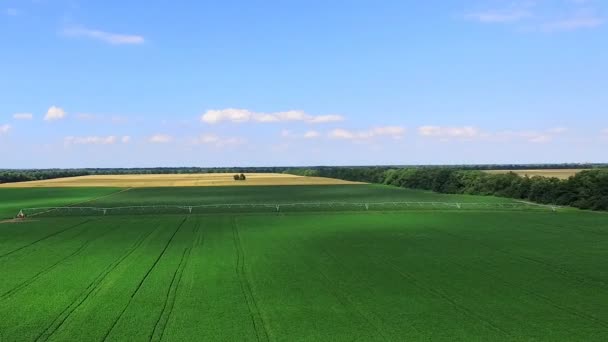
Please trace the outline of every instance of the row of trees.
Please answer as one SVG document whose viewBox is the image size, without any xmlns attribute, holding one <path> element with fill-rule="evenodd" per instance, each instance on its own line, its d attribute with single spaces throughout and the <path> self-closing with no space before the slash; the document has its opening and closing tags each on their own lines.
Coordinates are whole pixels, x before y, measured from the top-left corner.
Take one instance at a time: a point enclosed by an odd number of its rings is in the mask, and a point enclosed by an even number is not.
<svg viewBox="0 0 608 342">
<path fill-rule="evenodd" d="M 602 210 L 608 210 L 608 169 L 593 169 L 580 172 L 566 180 L 537 176 L 532 177 L 520 176 L 512 172 L 501 174 L 492 174 L 475 170 L 463 170 L 451 168 L 403 168 L 367 167 L 358 167 L 354 168 L 330 168 L 298 169 L 287 171 L 300 175 L 328 177 L 356 181 L 384 184 L 408 188 L 430 190 L 442 193 L 460 194 L 491 195 L 526 200 L 539 203 L 571 206 L 583 209 Z"/>
<path fill-rule="evenodd" d="M 81 176 L 90 174 L 87 170 L 74 170 L 52 169 L 48 169 L 46 170 L 0 170 L 0 183 L 10 183 L 17 182 L 41 180 L 58 178 L 69 177 Z"/>
</svg>

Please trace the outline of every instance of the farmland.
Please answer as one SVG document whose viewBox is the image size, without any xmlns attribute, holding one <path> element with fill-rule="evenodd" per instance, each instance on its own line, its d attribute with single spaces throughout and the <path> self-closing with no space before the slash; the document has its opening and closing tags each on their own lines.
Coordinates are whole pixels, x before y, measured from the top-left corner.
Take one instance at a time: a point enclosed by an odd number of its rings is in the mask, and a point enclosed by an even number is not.
<svg viewBox="0 0 608 342">
<path fill-rule="evenodd" d="M 115 187 L 132 188 L 142 187 L 146 188 L 155 187 L 184 187 L 207 186 L 266 186 L 289 185 L 320 185 L 343 184 L 355 184 L 355 182 L 344 181 L 336 179 L 319 177 L 306 177 L 286 174 L 268 173 L 261 173 L 247 174 L 247 181 L 235 181 L 232 173 L 209 173 L 205 174 L 159 174 L 137 175 L 95 175 L 61 178 L 13 183 L 0 184 L 0 188 L 31 188 L 40 187 L 44 188 L 51 187 Z"/>
<path fill-rule="evenodd" d="M 60 206 L 80 204 L 119 192 L 123 189 L 108 188 L 80 188 L 76 189 L 66 188 L 25 188 L 21 189 L 5 188 L 0 188 L 0 219 L 7 218 L 13 216 L 22 208 L 44 206 Z"/>
<path fill-rule="evenodd" d="M 83 216 L 42 215 L 16 223 L 0 223 L 0 272 L 11 276 L 0 278 L 0 335 L 3 341 L 49 340 L 168 341 L 199 340 L 254 341 L 349 341 L 356 340 L 511 341 L 516 340 L 603 341 L 608 339 L 608 215 L 572 210 L 441 210 L 348 211 L 321 212 L 312 208 L 300 212 L 258 213 L 166 214 Z M 339 201 L 420 201 L 510 203 L 509 199 L 476 196 L 450 195 L 373 185 L 139 188 L 105 193 L 90 188 L 72 188 L 74 201 L 62 200 L 65 205 L 88 199 L 87 205 L 111 207 L 128 205 L 228 203 Z M 0 205 L 8 203 L 21 192 L 42 189 L 0 189 Z M 61 189 L 47 188 L 46 200 L 53 202 L 54 194 L 70 196 Z"/>
<path fill-rule="evenodd" d="M 484 172 L 496 174 L 502 174 L 510 172 L 513 172 L 521 176 L 525 176 L 532 177 L 536 176 L 549 177 L 553 177 L 561 179 L 566 179 L 584 170 L 582 169 L 539 169 L 537 170 L 489 170 Z"/>
</svg>

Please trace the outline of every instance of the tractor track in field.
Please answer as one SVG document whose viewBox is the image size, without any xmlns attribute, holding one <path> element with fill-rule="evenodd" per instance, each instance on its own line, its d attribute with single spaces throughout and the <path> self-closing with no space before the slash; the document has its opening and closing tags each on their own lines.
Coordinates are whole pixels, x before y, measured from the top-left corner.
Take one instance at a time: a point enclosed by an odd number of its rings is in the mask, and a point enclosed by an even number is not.
<svg viewBox="0 0 608 342">
<path fill-rule="evenodd" d="M 384 259 L 384 263 L 390 267 L 402 277 L 418 288 L 434 295 L 435 296 L 444 300 L 450 304 L 455 308 L 466 315 L 483 323 L 492 329 L 505 335 L 515 340 L 515 336 L 495 324 L 491 321 L 473 311 L 465 306 L 460 304 L 446 293 L 439 289 L 434 288 L 431 286 L 420 280 L 411 274 L 403 270 L 396 264 L 390 260 Z"/>
<path fill-rule="evenodd" d="M 66 231 L 73 229 L 90 222 L 94 220 L 88 219 L 79 223 L 45 236 L 41 238 L 23 246 L 6 253 L 0 255 L 0 259 L 20 251 L 24 249 L 32 246 L 42 241 L 60 234 Z"/>
<path fill-rule="evenodd" d="M 181 281 L 185 267 L 186 267 L 191 253 L 191 248 L 185 248 L 177 268 L 174 273 L 168 290 L 166 296 L 163 308 L 155 324 L 153 331 L 149 337 L 149 341 L 161 341 L 170 316 L 174 307 L 177 295 L 177 291 Z"/>
<path fill-rule="evenodd" d="M 178 291 L 183 277 L 183 274 L 188 264 L 192 250 L 194 247 L 202 245 L 203 241 L 200 232 L 200 222 L 197 222 L 197 224 L 193 231 L 194 238 L 191 247 L 185 249 L 179 264 L 173 276 L 170 286 L 168 290 L 163 309 L 156 323 L 153 331 L 149 339 L 151 341 L 162 341 L 166 327 L 171 317 L 177 296 Z"/>
<path fill-rule="evenodd" d="M 385 334 L 381 328 L 379 327 L 360 310 L 357 307 L 346 295 L 345 298 L 350 304 L 358 312 L 360 316 L 366 320 L 368 324 L 374 328 L 382 338 L 383 340 L 387 341 L 391 340 L 385 336 Z M 352 268 L 347 266 L 337 257 L 332 253 L 327 250 L 324 246 L 320 246 L 323 253 L 324 253 L 338 265 L 342 268 L 352 271 Z M 379 316 L 372 312 L 367 312 L 373 317 L 380 322 L 384 323 L 383 319 L 379 317 Z M 370 292 L 372 292 L 369 285 L 364 285 Z M 416 332 L 421 333 L 416 327 L 412 326 L 412 327 Z M 330 279 L 326 277 L 328 280 Z"/>
<path fill-rule="evenodd" d="M 574 308 L 557 303 L 548 297 L 530 290 L 525 287 L 514 282 L 509 281 L 497 276 L 483 268 L 478 269 L 467 265 L 461 264 L 452 260 L 448 260 L 448 263 L 450 263 L 464 269 L 470 269 L 484 273 L 510 287 L 514 287 L 519 289 L 523 292 L 530 296 L 538 299 L 561 311 L 569 314 L 600 325 L 604 327 L 608 328 L 608 322 L 605 321 L 592 315 Z M 483 259 L 480 261 L 489 267 L 497 266 Z M 441 233 L 441 231 L 428 227 L 428 229 Z M 458 239 L 458 238 L 450 234 L 447 235 L 453 238 Z"/>
<path fill-rule="evenodd" d="M 158 229 L 158 226 L 145 235 L 145 233 L 124 253 L 105 268 L 89 285 L 80 295 L 77 299 L 70 304 L 60 315 L 56 317 L 54 321 L 36 338 L 36 341 L 45 341 L 49 339 L 63 324 L 71 315 L 76 310 L 89 298 L 91 294 L 95 292 L 106 277 L 119 265 L 143 244 L 143 243 L 152 233 Z"/>
<path fill-rule="evenodd" d="M 317 273 L 322 276 L 326 283 L 326 287 L 338 301 L 341 305 L 347 308 L 353 309 L 357 316 L 370 327 L 377 331 L 375 332 L 385 341 L 389 341 L 386 337 L 382 332 L 357 306 L 357 305 L 344 294 L 344 291 L 340 290 L 338 286 L 336 286 L 335 282 L 330 279 L 324 271 L 317 269 Z"/>
<path fill-rule="evenodd" d="M 116 228 L 110 230 L 104 231 L 100 234 L 92 239 L 86 241 L 78 248 L 68 255 L 62 258 L 53 264 L 46 268 L 40 271 L 33 276 L 14 287 L 8 291 L 0 295 L 0 300 L 4 300 L 10 297 L 16 293 L 28 287 L 39 278 L 48 273 L 54 269 L 67 260 L 73 257 L 78 255 L 87 247 L 94 241 L 116 229 Z"/>
<path fill-rule="evenodd" d="M 242 247 L 236 219 L 233 218 L 232 223 L 233 238 L 237 254 L 237 260 L 235 269 L 240 285 L 241 291 L 246 301 L 252 322 L 256 335 L 256 339 L 259 341 L 270 341 L 269 336 L 268 329 L 262 317 L 250 283 L 247 277 L 245 269 L 245 263 L 244 252 Z"/>
<path fill-rule="evenodd" d="M 547 297 L 534 291 L 529 290 L 525 287 L 513 282 L 510 282 L 502 278 L 498 277 L 492 273 L 487 271 L 483 268 L 479 269 L 465 265 L 459 263 L 448 259 L 448 263 L 450 263 L 464 269 L 472 269 L 477 272 L 478 271 L 484 273 L 510 287 L 517 288 L 524 293 L 530 296 L 538 299 L 561 311 L 574 316 L 602 326 L 608 329 L 608 322 L 595 317 L 589 314 L 570 307 L 559 304 Z M 496 266 L 483 260 L 481 261 L 488 266 Z"/>
<path fill-rule="evenodd" d="M 143 285 L 144 283 L 165 253 L 176 235 L 185 223 L 188 217 L 186 216 L 180 223 L 167 242 L 161 252 L 150 267 L 135 289 L 132 293 L 127 303 L 124 307 L 120 313 L 113 322 L 112 324 L 105 334 L 102 340 L 106 341 L 113 330 L 123 316 L 126 311 L 132 302 L 133 299 L 137 294 Z"/>
<path fill-rule="evenodd" d="M 589 233 L 591 234 L 600 236 L 605 237 L 608 235 L 608 230 L 606 231 L 599 231 L 592 229 L 592 227 L 588 226 L 582 226 L 577 224 L 576 226 L 565 226 L 554 224 L 548 224 L 545 222 L 534 220 L 533 223 L 536 224 L 548 227 L 557 227 L 565 230 L 576 231 L 584 233 Z M 591 229 L 587 229 L 587 228 L 591 228 Z"/>
<path fill-rule="evenodd" d="M 539 265 L 543 269 L 547 271 L 575 281 L 581 284 L 595 284 L 604 288 L 608 287 L 608 285 L 604 280 L 585 274 L 578 274 L 557 265 L 552 264 L 545 261 L 511 252 L 507 250 L 494 247 L 483 243 L 473 239 L 461 236 L 446 231 L 438 230 L 436 231 L 470 243 L 474 245 L 483 247 L 492 251 L 499 252 L 512 258 L 513 259 L 518 259 L 527 261 Z"/>
</svg>

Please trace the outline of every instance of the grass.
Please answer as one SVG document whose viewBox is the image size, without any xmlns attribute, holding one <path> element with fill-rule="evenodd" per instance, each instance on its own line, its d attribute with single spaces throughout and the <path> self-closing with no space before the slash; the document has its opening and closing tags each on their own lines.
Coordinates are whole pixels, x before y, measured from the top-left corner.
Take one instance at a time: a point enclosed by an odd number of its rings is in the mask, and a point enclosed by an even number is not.
<svg viewBox="0 0 608 342">
<path fill-rule="evenodd" d="M 377 340 L 490 341 L 605 341 L 608 337 L 608 215 L 578 211 L 410 211 L 396 212 L 363 212 L 190 215 L 148 215 L 93 217 L 45 217 L 17 224 L 0 224 L 0 272 L 12 276 L 0 278 L 0 335 L 3 341 L 44 340 L 59 341 L 70 340 L 179 341 L 188 340 L 265 341 L 286 340 L 327 341 Z M 503 201 L 492 197 L 454 196 L 369 185 L 333 186 L 320 187 L 186 188 L 133 189 L 95 201 L 107 205 L 146 202 L 260 201 L 275 198 L 279 200 L 374 200 L 395 199 L 461 201 Z"/>
<path fill-rule="evenodd" d="M 108 197 L 93 201 L 87 204 L 93 206 L 118 206 L 168 204 L 191 205 L 229 203 L 277 203 L 312 202 L 373 202 L 396 201 L 481 202 L 512 202 L 511 199 L 484 196 L 452 195 L 440 194 L 426 191 L 412 190 L 388 186 L 362 184 L 355 185 L 262 186 L 250 187 L 191 187 L 169 188 L 137 188 Z"/>
<path fill-rule="evenodd" d="M 120 187 L 124 188 L 137 187 L 155 187 L 230 186 L 307 185 L 352 184 L 357 183 L 342 180 L 319 177 L 308 177 L 284 174 L 268 173 L 258 173 L 246 174 L 248 180 L 242 181 L 235 181 L 232 173 L 210 173 L 208 174 L 151 174 L 141 175 L 137 174 L 131 175 L 95 175 L 13 183 L 0 184 L 0 188 L 4 187 L 13 188 L 52 187 Z"/>
<path fill-rule="evenodd" d="M 487 209 L 486 205 L 493 208 L 510 205 L 525 206 L 531 210 L 549 210 L 541 206 L 527 205 L 511 199 L 488 196 L 451 195 L 379 185 L 358 184 L 354 185 L 317 185 L 234 187 L 230 186 L 218 187 L 134 188 L 82 204 L 86 209 L 68 207 L 57 210 L 40 209 L 26 210 L 26 214 L 32 216 L 101 215 L 181 214 L 189 212 L 195 214 L 249 212 L 276 212 L 278 204 L 281 212 L 340 211 L 359 211 L 366 210 L 367 203 L 370 210 L 397 210 L 408 209 L 407 205 L 394 205 L 395 202 L 415 202 L 408 208 L 429 209 L 433 210 L 439 207 L 446 209 L 456 209 L 455 203 L 460 203 L 463 210 Z M 105 211 L 87 208 L 119 208 L 115 210 Z M 164 208 L 150 208 L 150 206 L 169 206 Z M 441 204 L 430 204 L 426 202 L 441 202 Z M 190 212 L 188 206 L 195 206 Z"/>
<path fill-rule="evenodd" d="M 513 172 L 521 176 L 526 176 L 530 177 L 537 176 L 549 177 L 553 177 L 561 179 L 567 179 L 572 176 L 584 170 L 585 169 L 541 169 L 537 170 L 491 170 L 485 171 L 489 173 L 501 174 L 511 172 Z"/>
</svg>

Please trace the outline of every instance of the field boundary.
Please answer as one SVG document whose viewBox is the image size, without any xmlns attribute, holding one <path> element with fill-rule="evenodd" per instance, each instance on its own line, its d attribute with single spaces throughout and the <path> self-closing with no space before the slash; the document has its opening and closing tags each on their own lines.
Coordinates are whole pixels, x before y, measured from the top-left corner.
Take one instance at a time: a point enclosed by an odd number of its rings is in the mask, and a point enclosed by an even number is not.
<svg viewBox="0 0 608 342">
<path fill-rule="evenodd" d="M 563 207 L 532 203 L 522 201 L 498 203 L 482 202 L 441 202 L 409 201 L 407 202 L 311 202 L 289 203 L 228 203 L 193 205 L 151 205 L 106 207 L 82 206 L 43 207 L 33 208 L 24 208 L 19 211 L 18 217 L 23 216 L 27 217 L 36 216 L 52 213 L 58 214 L 90 216 L 99 216 L 115 214 L 147 214 L 169 213 L 192 214 L 210 212 L 217 210 L 226 210 L 230 212 L 263 210 L 272 212 L 295 211 L 299 209 L 324 209 L 330 211 L 342 211 L 356 208 L 360 211 L 374 211 L 424 209 L 484 210 L 495 210 L 499 209 L 510 210 L 546 210 L 555 212 Z"/>
</svg>

